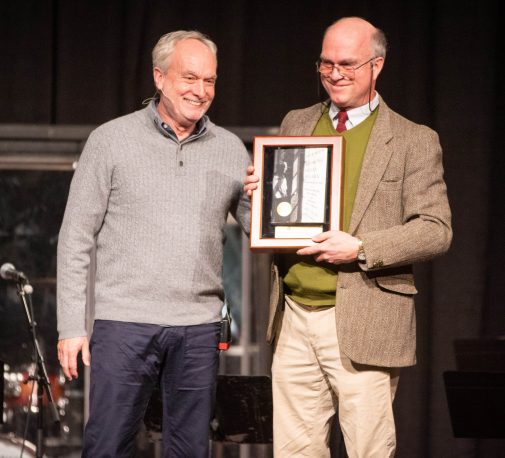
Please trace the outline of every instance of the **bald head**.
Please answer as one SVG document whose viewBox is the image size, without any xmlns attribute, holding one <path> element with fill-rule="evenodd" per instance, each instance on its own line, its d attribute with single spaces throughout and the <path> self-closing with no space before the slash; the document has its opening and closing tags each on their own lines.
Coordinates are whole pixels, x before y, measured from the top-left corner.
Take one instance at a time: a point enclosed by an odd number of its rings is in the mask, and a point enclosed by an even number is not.
<svg viewBox="0 0 505 458">
<path fill-rule="evenodd" d="M 338 20 L 327 28 L 325 34 L 325 39 L 328 34 L 331 36 L 348 37 L 348 40 L 352 40 L 356 43 L 360 43 L 365 44 L 370 47 L 371 55 L 378 56 L 386 58 L 387 42 L 384 32 L 374 26 L 369 22 L 359 17 L 346 17 Z"/>
</svg>

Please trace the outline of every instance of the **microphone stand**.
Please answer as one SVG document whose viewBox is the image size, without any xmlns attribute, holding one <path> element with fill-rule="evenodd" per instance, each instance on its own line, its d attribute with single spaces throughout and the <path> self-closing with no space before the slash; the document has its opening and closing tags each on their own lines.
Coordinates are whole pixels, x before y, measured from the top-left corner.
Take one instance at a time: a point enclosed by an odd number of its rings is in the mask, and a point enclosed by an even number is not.
<svg viewBox="0 0 505 458">
<path fill-rule="evenodd" d="M 44 455 L 44 424 L 43 401 L 43 395 L 45 390 L 49 405 L 53 422 L 59 425 L 60 419 L 52 394 L 49 380 L 45 364 L 37 338 L 36 325 L 34 318 L 31 296 L 33 289 L 26 278 L 19 278 L 17 281 L 17 291 L 21 302 L 25 310 L 33 342 L 36 367 L 34 375 L 28 378 L 37 382 L 37 422 L 36 447 L 36 458 L 42 458 Z"/>
</svg>

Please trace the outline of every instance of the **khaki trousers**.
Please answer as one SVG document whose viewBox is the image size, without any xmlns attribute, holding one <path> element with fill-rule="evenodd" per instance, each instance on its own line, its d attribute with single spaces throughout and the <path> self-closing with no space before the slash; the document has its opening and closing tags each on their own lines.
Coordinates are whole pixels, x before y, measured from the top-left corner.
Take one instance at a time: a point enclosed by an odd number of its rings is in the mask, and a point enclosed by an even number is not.
<svg viewBox="0 0 505 458">
<path fill-rule="evenodd" d="M 299 457 L 322 458 L 330 457 L 329 438 L 332 417 L 337 412 L 347 451 L 350 458 L 394 457 L 396 442 L 392 404 L 399 377 L 399 370 L 355 364 L 340 352 L 337 336 L 334 307 L 309 307 L 298 304 L 286 297 L 285 311 L 281 330 L 274 353 L 272 371 L 274 414 L 273 421 L 275 458 L 288 458 Z"/>
</svg>

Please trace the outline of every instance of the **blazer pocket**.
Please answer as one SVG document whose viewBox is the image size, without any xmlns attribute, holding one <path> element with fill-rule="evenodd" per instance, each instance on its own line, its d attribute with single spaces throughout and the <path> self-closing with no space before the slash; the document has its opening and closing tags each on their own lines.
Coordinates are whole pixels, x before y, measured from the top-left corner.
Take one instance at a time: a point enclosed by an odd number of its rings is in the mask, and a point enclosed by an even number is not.
<svg viewBox="0 0 505 458">
<path fill-rule="evenodd" d="M 376 277 L 375 280 L 379 288 L 396 293 L 406 295 L 414 295 L 418 292 L 415 286 L 413 278 L 411 275 L 407 275 L 403 276 L 386 276 Z"/>
<path fill-rule="evenodd" d="M 384 179 L 379 182 L 378 186 L 378 190 L 389 191 L 394 191 L 399 190 L 402 188 L 403 184 L 403 180 L 399 179 L 398 180 L 392 179 Z"/>
</svg>

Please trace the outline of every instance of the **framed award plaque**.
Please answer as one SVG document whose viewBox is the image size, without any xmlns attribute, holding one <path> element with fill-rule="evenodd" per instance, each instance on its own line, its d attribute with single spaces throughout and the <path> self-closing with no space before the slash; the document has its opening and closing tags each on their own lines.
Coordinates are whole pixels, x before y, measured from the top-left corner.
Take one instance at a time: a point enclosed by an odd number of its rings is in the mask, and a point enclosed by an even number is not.
<svg viewBox="0 0 505 458">
<path fill-rule="evenodd" d="M 341 219 L 344 152 L 343 151 L 343 138 L 338 136 L 308 137 L 255 137 L 253 149 L 255 174 L 260 178 L 258 188 L 253 192 L 252 199 L 251 232 L 250 239 L 251 249 L 267 251 L 282 250 L 294 250 L 313 244 L 312 237 L 322 232 L 341 228 Z"/>
</svg>

